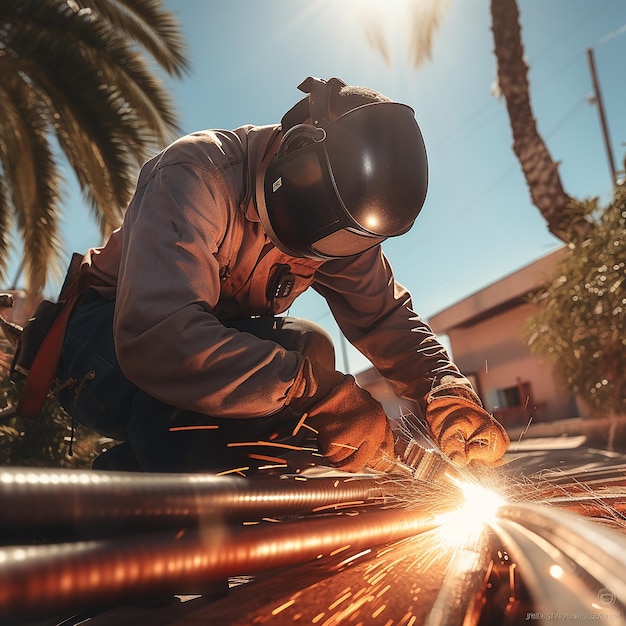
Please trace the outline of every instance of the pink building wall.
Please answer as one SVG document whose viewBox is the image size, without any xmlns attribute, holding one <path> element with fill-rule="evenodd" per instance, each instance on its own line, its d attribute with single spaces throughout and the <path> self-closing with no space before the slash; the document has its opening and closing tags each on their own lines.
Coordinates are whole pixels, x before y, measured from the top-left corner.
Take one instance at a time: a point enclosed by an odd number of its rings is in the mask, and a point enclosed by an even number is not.
<svg viewBox="0 0 626 626">
<path fill-rule="evenodd" d="M 515 307 L 470 326 L 449 330 L 448 335 L 455 361 L 463 373 L 472 376 L 486 409 L 499 417 L 506 426 L 518 426 L 532 418 L 535 421 L 550 421 L 577 416 L 577 411 L 574 396 L 558 378 L 552 364 L 531 354 L 523 335 L 523 330 L 527 319 L 532 313 L 532 307 L 527 304 L 520 304 Z M 516 386 L 520 387 L 521 406 L 507 406 L 505 390 Z"/>
<path fill-rule="evenodd" d="M 518 429 L 530 422 L 546 422 L 577 417 L 581 414 L 577 406 L 574 394 L 559 380 L 552 363 L 531 354 L 524 335 L 525 322 L 534 310 L 528 302 L 528 295 L 543 285 L 561 255 L 565 253 L 565 248 L 560 248 L 441 311 L 428 320 L 435 333 L 448 338 L 453 358 L 463 373 L 473 381 L 487 410 L 497 416 L 507 428 Z M 358 375 L 357 380 L 381 402 L 390 417 L 397 416 L 400 406 L 408 405 L 396 397 L 389 386 L 373 368 Z"/>
</svg>

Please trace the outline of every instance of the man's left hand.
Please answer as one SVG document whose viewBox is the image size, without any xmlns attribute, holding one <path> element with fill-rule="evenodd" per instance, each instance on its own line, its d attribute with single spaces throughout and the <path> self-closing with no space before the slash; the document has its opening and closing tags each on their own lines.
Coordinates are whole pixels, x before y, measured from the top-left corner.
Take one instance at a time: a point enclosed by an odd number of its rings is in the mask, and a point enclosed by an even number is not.
<svg viewBox="0 0 626 626">
<path fill-rule="evenodd" d="M 463 397 L 445 396 L 431 400 L 427 406 L 426 419 L 441 450 L 447 456 L 457 465 L 478 464 L 489 466 L 496 466 L 502 464 L 504 455 L 510 443 L 509 437 L 501 424 L 477 404 Z"/>
</svg>

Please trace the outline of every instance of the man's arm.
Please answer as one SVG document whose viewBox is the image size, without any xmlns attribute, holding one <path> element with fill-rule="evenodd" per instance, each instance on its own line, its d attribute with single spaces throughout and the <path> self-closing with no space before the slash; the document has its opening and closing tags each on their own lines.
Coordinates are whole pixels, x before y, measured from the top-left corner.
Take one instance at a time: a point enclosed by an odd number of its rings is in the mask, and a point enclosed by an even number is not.
<svg viewBox="0 0 626 626">
<path fill-rule="evenodd" d="M 474 460 L 489 464 L 498 463 L 508 446 L 508 438 L 503 427 L 485 411 L 470 382 L 452 361 L 444 347 L 430 328 L 413 309 L 411 297 L 407 290 L 395 281 L 392 270 L 380 247 L 376 247 L 356 257 L 326 262 L 317 272 L 315 287 L 326 299 L 340 327 L 350 342 L 370 360 L 382 376 L 390 382 L 398 396 L 414 401 L 419 407 L 444 452 L 457 462 L 463 464 Z"/>
<path fill-rule="evenodd" d="M 118 285 L 114 329 L 119 362 L 128 378 L 147 393 L 168 404 L 218 417 L 243 417 L 269 415 L 282 408 L 302 382 L 303 358 L 275 344 L 226 327 L 212 314 L 220 294 L 219 264 L 216 255 L 230 218 L 238 209 L 240 179 L 232 167 L 224 175 L 207 160 L 200 166 L 184 153 L 155 170 L 146 181 L 140 181 L 140 187 L 128 210 L 123 230 L 122 255 Z"/>
<path fill-rule="evenodd" d="M 349 341 L 363 353 L 392 385 L 397 395 L 415 401 L 421 410 L 425 412 L 428 396 L 438 385 L 454 383 L 471 390 L 471 383 L 460 372 L 449 356 L 445 348 L 427 324 L 414 310 L 409 292 L 394 280 L 392 270 L 380 247 L 376 247 L 356 257 L 326 262 L 317 272 L 314 287 L 327 301 L 340 327 Z"/>
</svg>

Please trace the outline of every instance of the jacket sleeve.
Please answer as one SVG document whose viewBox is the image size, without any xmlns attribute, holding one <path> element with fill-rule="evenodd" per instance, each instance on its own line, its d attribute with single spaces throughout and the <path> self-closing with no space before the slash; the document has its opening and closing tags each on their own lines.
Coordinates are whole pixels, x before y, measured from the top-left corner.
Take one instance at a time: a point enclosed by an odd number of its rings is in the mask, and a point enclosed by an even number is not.
<svg viewBox="0 0 626 626">
<path fill-rule="evenodd" d="M 120 365 L 126 376 L 142 390 L 168 404 L 218 417 L 250 417 L 268 415 L 282 408 L 294 394 L 300 395 L 304 369 L 302 357 L 270 341 L 265 341 L 222 325 L 212 313 L 220 294 L 219 265 L 216 254 L 241 193 L 241 180 L 206 163 L 199 164 L 170 158 L 170 163 L 157 166 L 145 181 L 140 180 L 137 192 L 127 211 L 124 227 L 114 326 L 115 343 Z"/>
<path fill-rule="evenodd" d="M 379 245 L 359 256 L 329 261 L 318 270 L 314 287 L 326 300 L 339 326 L 349 341 L 367 357 L 382 376 L 389 381 L 398 396 L 413 401 L 424 411 L 428 401 L 444 389 L 464 396 L 468 393 L 476 402 L 480 403 L 468 379 L 462 375 L 428 324 L 414 311 L 411 296 L 405 288 L 395 281 L 392 270 Z"/>
</svg>

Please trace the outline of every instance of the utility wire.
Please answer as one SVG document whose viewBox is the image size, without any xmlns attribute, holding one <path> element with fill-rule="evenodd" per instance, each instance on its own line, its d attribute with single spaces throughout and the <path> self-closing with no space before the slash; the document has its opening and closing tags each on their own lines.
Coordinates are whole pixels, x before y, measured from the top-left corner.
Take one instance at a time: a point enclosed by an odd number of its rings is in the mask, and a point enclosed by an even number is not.
<svg viewBox="0 0 626 626">
<path fill-rule="evenodd" d="M 491 101 L 478 107 L 465 119 L 450 130 L 447 135 L 435 142 L 434 146 L 440 149 L 446 149 L 449 143 L 457 143 L 460 138 L 485 126 L 499 114 L 499 110 L 489 111 L 492 103 Z M 608 0 L 599 10 L 596 6 L 575 23 L 551 40 L 550 44 L 537 53 L 529 63 L 531 67 L 539 59 L 583 24 L 587 23 L 591 17 L 594 17 L 615 4 L 615 0 Z M 583 57 L 585 51 L 581 50 L 541 80 L 532 82 L 532 88 L 535 93 L 539 92 L 547 83 L 551 83 L 553 78 L 563 72 Z M 626 24 L 618 29 L 602 37 L 596 45 L 602 45 L 626 32 Z M 476 125 L 472 126 L 471 123 L 477 118 L 479 118 L 486 113 L 490 114 Z"/>
</svg>

